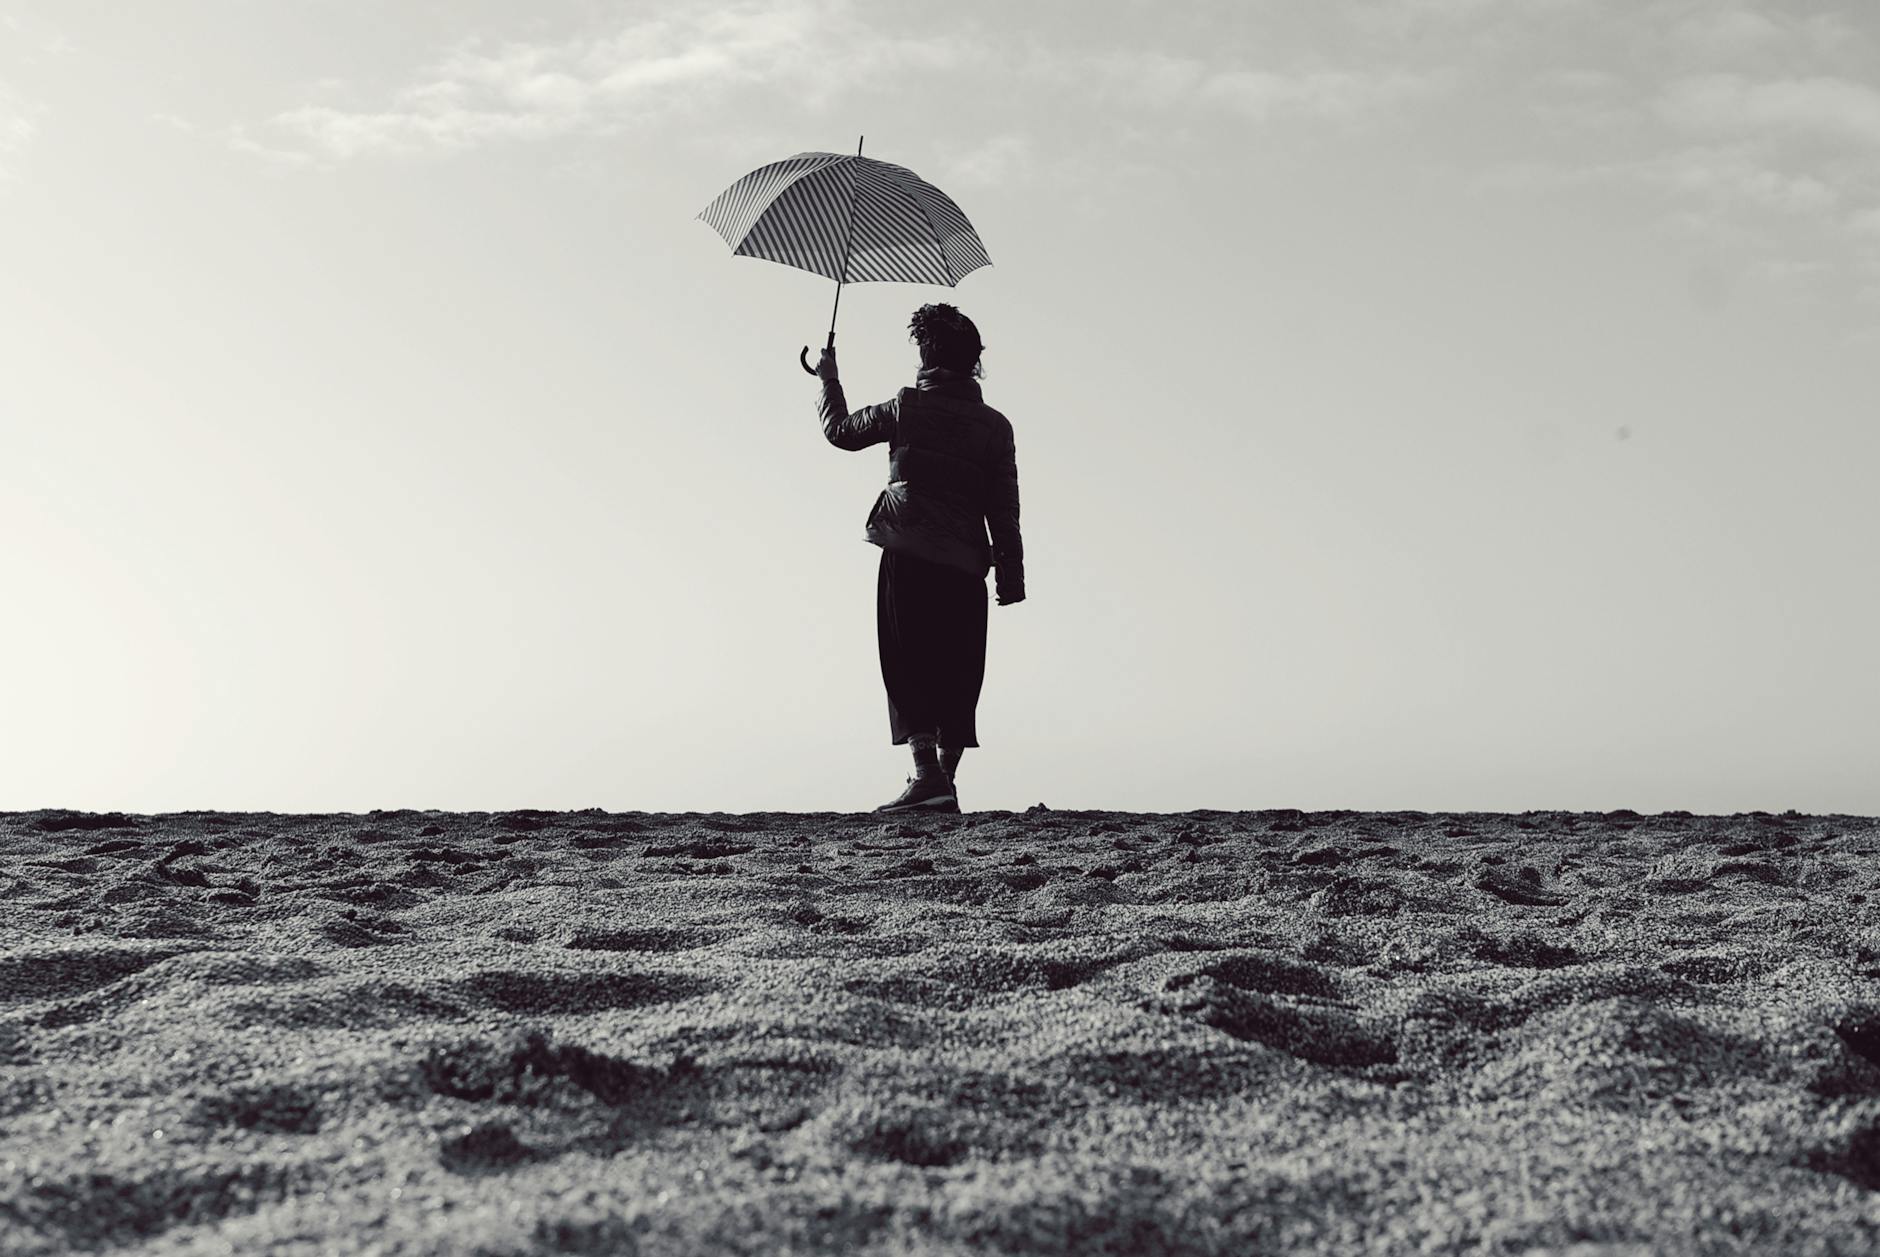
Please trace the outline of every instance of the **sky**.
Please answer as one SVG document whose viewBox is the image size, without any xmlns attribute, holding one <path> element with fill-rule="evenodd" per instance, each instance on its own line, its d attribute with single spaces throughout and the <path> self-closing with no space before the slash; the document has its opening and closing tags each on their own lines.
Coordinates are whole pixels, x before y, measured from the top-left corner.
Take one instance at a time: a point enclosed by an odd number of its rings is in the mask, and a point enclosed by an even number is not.
<svg viewBox="0 0 1880 1257">
<path fill-rule="evenodd" d="M 881 401 L 913 378 L 906 319 L 923 301 L 954 300 L 983 332 L 986 399 L 1015 425 L 1029 598 L 993 609 L 978 738 L 958 777 L 964 808 L 1880 811 L 1880 493 L 1880 8 L 1799 0 L 1137 0 L 452 3 L 0 0 L 0 807 L 153 810 L 577 809 L 863 811 L 896 795 L 911 764 L 890 742 L 874 637 L 875 551 L 861 535 L 887 456 L 829 447 L 796 353 L 826 335 L 833 283 L 731 251 L 695 214 L 742 173 L 799 151 L 864 152 L 918 171 L 962 206 L 994 261 L 954 289 L 866 283 L 844 290 L 836 345 L 850 402 Z"/>
</svg>

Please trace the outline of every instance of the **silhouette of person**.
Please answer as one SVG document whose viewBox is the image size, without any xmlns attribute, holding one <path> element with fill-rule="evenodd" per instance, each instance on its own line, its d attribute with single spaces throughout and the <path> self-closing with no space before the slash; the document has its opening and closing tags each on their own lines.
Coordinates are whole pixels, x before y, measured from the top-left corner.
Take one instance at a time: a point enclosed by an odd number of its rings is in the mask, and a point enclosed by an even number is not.
<svg viewBox="0 0 1880 1257">
<path fill-rule="evenodd" d="M 1018 483 L 1012 425 L 981 396 L 983 343 L 973 322 L 950 304 L 927 304 L 914 313 L 908 328 L 921 358 L 914 385 L 887 401 L 848 412 L 833 350 L 825 347 L 816 371 L 821 380 L 819 414 L 826 439 L 837 448 L 853 451 L 888 443 L 888 482 L 867 518 L 864 538 L 881 548 L 877 582 L 877 635 L 892 743 L 911 747 L 915 768 L 900 796 L 874 811 L 959 811 L 955 779 L 964 749 L 977 746 L 975 715 L 985 670 L 988 613 L 985 577 L 996 566 L 995 591 L 1002 607 L 1025 599 Z"/>
</svg>

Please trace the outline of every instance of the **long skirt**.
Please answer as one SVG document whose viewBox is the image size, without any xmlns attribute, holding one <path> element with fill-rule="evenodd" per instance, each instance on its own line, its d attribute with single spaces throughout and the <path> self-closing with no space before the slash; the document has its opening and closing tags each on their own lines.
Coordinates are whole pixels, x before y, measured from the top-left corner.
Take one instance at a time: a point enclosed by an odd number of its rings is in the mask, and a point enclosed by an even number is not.
<svg viewBox="0 0 1880 1257">
<path fill-rule="evenodd" d="M 880 559 L 877 593 L 877 624 L 881 670 L 886 689 L 892 744 L 906 744 L 911 734 L 935 733 L 941 747 L 977 747 L 975 711 L 983 681 L 987 646 L 988 594 L 984 578 L 955 568 L 884 548 Z"/>
</svg>

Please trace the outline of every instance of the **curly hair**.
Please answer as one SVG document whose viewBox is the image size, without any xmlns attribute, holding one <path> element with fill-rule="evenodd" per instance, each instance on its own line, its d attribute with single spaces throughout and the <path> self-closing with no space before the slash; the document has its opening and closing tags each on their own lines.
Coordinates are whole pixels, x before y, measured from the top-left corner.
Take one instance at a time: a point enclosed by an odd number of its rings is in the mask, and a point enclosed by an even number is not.
<svg viewBox="0 0 1880 1257">
<path fill-rule="evenodd" d="M 984 346 L 974 323 L 951 304 L 925 304 L 914 312 L 909 324 L 910 340 L 919 346 L 922 366 L 947 368 L 984 379 L 984 370 L 980 359 Z"/>
</svg>

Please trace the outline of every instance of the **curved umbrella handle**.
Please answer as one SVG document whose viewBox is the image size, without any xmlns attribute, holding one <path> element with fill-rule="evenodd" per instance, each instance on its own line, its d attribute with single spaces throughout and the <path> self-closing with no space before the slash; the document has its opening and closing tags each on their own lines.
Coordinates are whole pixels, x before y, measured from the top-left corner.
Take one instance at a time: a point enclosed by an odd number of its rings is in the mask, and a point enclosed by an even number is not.
<svg viewBox="0 0 1880 1257">
<path fill-rule="evenodd" d="M 799 360 L 805 371 L 813 375 L 817 373 L 817 369 L 809 364 L 807 358 L 808 350 L 806 345 L 800 352 Z M 833 354 L 835 334 L 832 326 L 825 349 Z"/>
</svg>

